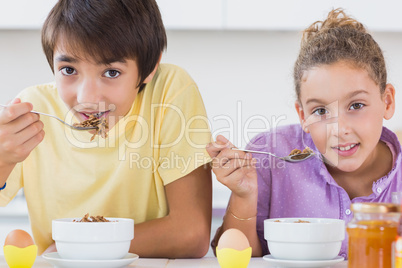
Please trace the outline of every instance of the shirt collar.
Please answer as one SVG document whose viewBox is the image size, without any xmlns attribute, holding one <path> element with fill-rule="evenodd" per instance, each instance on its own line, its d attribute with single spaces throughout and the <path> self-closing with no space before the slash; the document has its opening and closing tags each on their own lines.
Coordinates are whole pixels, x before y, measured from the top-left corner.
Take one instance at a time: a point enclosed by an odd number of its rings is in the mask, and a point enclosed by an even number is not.
<svg viewBox="0 0 402 268">
<path fill-rule="evenodd" d="M 387 144 L 390 149 L 392 153 L 393 159 L 393 167 L 388 174 L 377 180 L 373 184 L 373 193 L 377 196 L 382 193 L 376 189 L 385 189 L 387 188 L 398 170 L 401 170 L 401 145 L 395 133 L 394 133 L 385 127 L 383 127 L 382 133 L 380 139 Z M 321 165 L 320 166 L 319 174 L 330 184 L 339 186 L 336 182 L 332 177 L 329 172 L 324 162 L 317 158 L 317 165 Z"/>
</svg>

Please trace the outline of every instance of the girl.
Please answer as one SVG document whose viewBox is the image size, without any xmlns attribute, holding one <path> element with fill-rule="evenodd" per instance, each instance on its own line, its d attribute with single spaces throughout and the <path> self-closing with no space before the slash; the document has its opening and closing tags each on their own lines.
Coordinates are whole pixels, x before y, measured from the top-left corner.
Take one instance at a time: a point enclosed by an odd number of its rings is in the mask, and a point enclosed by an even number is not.
<svg viewBox="0 0 402 268">
<path fill-rule="evenodd" d="M 269 250 L 264 239 L 263 221 L 268 218 L 293 217 L 320 217 L 344 219 L 347 223 L 353 218 L 349 208 L 352 202 L 391 202 L 391 192 L 402 191 L 401 148 L 396 135 L 381 125 L 384 119 L 389 119 L 393 116 L 395 108 L 395 89 L 391 84 L 387 84 L 387 76 L 383 54 L 378 45 L 362 24 L 346 15 L 342 9 L 331 11 L 325 21 L 314 23 L 303 32 L 300 52 L 294 67 L 294 79 L 297 98 L 295 105 L 301 124 L 279 127 L 268 132 L 257 135 L 248 145 L 248 149 L 271 152 L 277 155 L 287 155 L 295 148 L 303 150 L 307 145 L 320 156 L 296 164 L 270 165 L 270 157 L 262 154 L 250 154 L 231 150 L 232 144 L 222 136 L 218 136 L 216 143 L 208 145 L 207 150 L 213 159 L 213 170 L 218 180 L 229 188 L 232 193 L 222 225 L 218 230 L 212 244 L 214 248 L 222 232 L 230 228 L 238 228 L 247 235 L 253 250 L 253 257 L 268 254 Z M 344 239 L 339 255 L 347 257 L 347 239 Z"/>
</svg>

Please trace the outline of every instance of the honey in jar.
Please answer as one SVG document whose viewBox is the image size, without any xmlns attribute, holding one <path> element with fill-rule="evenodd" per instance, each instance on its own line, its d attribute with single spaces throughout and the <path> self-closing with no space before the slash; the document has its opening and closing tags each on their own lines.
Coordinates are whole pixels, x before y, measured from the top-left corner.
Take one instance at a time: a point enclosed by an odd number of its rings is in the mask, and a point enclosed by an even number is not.
<svg viewBox="0 0 402 268">
<path fill-rule="evenodd" d="M 400 217 L 399 222 L 398 230 L 398 234 L 395 245 L 395 268 L 402 268 L 402 217 Z M 400 202 L 395 202 L 398 203 Z M 397 201 L 399 201 L 398 199 Z"/>
<path fill-rule="evenodd" d="M 395 246 L 395 268 L 402 268 L 402 237 L 400 233 L 399 236 L 397 238 Z"/>
<path fill-rule="evenodd" d="M 355 203 L 351 205 L 351 209 L 354 213 L 354 218 L 347 224 L 347 230 L 349 237 L 349 253 L 348 268 L 389 268 L 393 267 L 393 259 L 394 243 L 396 239 L 399 219 L 399 206 L 394 204 L 384 203 Z"/>
</svg>

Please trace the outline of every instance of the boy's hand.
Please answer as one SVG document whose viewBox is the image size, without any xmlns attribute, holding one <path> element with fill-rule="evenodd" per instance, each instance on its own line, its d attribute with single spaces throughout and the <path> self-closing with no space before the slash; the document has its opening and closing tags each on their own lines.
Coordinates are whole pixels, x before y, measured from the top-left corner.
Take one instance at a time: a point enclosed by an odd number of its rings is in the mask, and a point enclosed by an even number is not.
<svg viewBox="0 0 402 268">
<path fill-rule="evenodd" d="M 207 150 L 212 159 L 212 169 L 218 180 L 220 182 L 229 188 L 232 192 L 234 194 L 242 198 L 246 198 L 257 194 L 257 176 L 255 164 L 255 159 L 253 159 L 251 154 L 241 151 L 237 151 L 230 149 L 235 147 L 232 143 L 223 136 L 219 135 L 216 141 L 207 145 Z"/>
<path fill-rule="evenodd" d="M 56 249 L 55 243 L 53 243 L 42 253 L 42 257 L 44 254 L 55 252 L 57 252 L 57 247 Z"/>
<path fill-rule="evenodd" d="M 25 160 L 33 149 L 43 140 L 45 134 L 43 128 L 43 124 L 39 119 L 39 115 L 30 112 L 33 108 L 32 104 L 28 103 L 21 103 L 21 99 L 15 99 L 5 108 L 0 109 L 0 165 L 12 165 Z"/>
</svg>

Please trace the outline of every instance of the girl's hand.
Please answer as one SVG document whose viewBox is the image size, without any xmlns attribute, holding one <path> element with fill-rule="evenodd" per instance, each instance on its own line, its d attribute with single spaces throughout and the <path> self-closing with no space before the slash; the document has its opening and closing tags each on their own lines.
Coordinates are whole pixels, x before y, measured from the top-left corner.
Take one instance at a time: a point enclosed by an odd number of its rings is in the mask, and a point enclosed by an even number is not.
<svg viewBox="0 0 402 268">
<path fill-rule="evenodd" d="M 232 195 L 243 198 L 253 197 L 257 195 L 257 174 L 255 164 L 255 159 L 253 159 L 251 154 L 245 152 L 232 150 L 235 146 L 223 136 L 219 135 L 217 138 L 216 142 L 208 144 L 206 149 L 213 160 L 212 163 L 212 169 L 218 180 L 220 182 L 226 186 L 232 191 Z"/>
<path fill-rule="evenodd" d="M 39 119 L 39 115 L 30 112 L 33 108 L 32 104 L 28 103 L 21 103 L 21 99 L 15 99 L 5 108 L 0 109 L 0 165 L 13 165 L 26 159 L 30 153 L 44 138 L 43 124 Z"/>
</svg>

